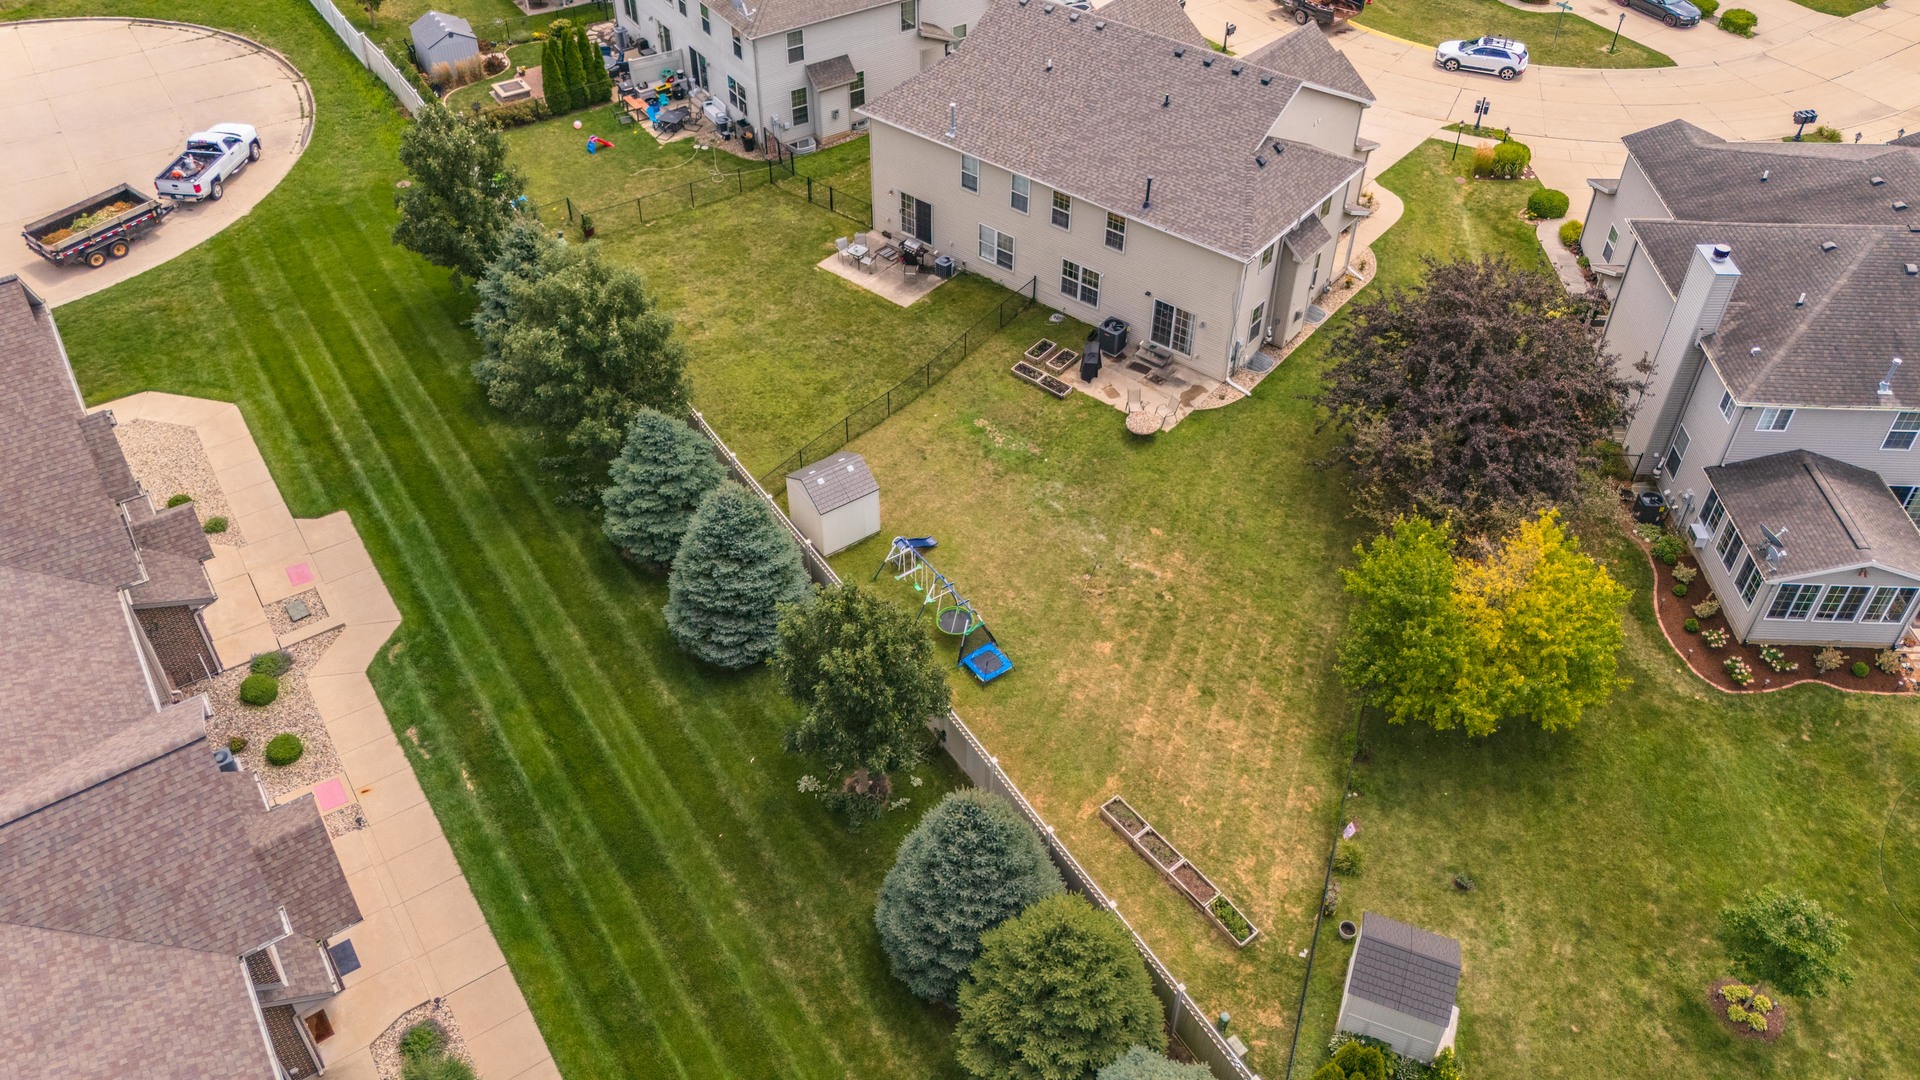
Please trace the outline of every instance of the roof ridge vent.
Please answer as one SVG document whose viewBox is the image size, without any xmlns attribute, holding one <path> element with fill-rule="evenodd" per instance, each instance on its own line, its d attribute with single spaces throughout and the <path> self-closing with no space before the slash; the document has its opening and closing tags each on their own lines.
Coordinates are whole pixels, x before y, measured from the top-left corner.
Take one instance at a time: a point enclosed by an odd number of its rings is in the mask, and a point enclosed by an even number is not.
<svg viewBox="0 0 1920 1080">
<path fill-rule="evenodd" d="M 1837 244 L 1830 240 L 1821 242 L 1820 248 L 1824 252 L 1831 252 L 1837 249 Z"/>
<path fill-rule="evenodd" d="M 1869 184 L 1872 186 L 1880 186 L 1885 184 L 1885 180 L 1882 176 L 1874 175 L 1869 178 Z"/>
</svg>

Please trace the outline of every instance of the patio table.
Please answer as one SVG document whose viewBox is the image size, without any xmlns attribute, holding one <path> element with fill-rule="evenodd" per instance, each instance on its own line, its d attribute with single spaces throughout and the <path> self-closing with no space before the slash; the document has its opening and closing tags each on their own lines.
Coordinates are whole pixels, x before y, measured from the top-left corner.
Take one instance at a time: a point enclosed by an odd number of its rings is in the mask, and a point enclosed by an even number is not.
<svg viewBox="0 0 1920 1080">
<path fill-rule="evenodd" d="M 853 243 L 847 250 L 848 253 L 856 262 L 866 257 L 870 253 L 868 248 L 865 244 L 857 243 Z"/>
</svg>

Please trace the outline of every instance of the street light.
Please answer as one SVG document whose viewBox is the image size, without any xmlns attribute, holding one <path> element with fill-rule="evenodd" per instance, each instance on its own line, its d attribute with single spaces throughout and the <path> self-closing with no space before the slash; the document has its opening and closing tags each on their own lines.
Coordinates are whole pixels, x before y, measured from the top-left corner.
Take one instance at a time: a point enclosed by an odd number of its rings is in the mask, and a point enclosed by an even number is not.
<svg viewBox="0 0 1920 1080">
<path fill-rule="evenodd" d="M 1623 28 L 1626 15 L 1624 13 L 1619 16 L 1619 21 L 1616 27 L 1616 32 L 1611 43 L 1608 51 L 1610 55 L 1614 53 L 1620 34 L 1621 29 Z"/>
</svg>

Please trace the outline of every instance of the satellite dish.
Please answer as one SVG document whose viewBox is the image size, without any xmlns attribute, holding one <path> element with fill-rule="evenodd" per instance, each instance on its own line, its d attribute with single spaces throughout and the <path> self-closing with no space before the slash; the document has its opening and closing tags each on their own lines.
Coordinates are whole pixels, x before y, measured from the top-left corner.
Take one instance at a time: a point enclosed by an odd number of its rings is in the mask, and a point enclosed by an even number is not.
<svg viewBox="0 0 1920 1080">
<path fill-rule="evenodd" d="M 1784 538 L 1788 530 L 1783 528 L 1777 532 L 1763 524 L 1761 527 L 1765 542 L 1764 558 L 1769 567 L 1776 567 L 1787 552 L 1786 542 Z"/>
</svg>

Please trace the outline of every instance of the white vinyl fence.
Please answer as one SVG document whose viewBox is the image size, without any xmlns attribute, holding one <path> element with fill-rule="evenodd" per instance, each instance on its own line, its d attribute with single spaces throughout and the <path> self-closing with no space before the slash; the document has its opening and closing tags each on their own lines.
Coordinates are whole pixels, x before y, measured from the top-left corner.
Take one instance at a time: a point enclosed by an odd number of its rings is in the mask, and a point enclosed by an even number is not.
<svg viewBox="0 0 1920 1080">
<path fill-rule="evenodd" d="M 941 735 L 941 746 L 976 786 L 1005 797 L 1043 838 L 1050 855 L 1069 887 L 1119 919 L 1143 958 L 1156 993 L 1165 1008 L 1167 1025 L 1218 1080 L 1260 1080 L 1232 1049 L 1179 982 L 1101 888 L 1021 793 L 1020 789 L 952 709 L 931 724 Z M 811 578 L 822 586 L 842 583 L 836 572 L 792 523 L 782 509 L 739 460 L 697 410 L 691 410 L 694 424 L 711 442 L 735 479 L 768 504 L 799 546 Z"/>
<path fill-rule="evenodd" d="M 400 72 L 375 42 L 354 27 L 330 0 L 310 0 L 313 6 L 323 17 L 358 60 L 384 82 L 410 114 L 415 114 L 424 106 L 424 100 L 413 82 Z"/>
</svg>

